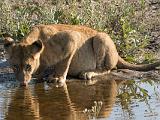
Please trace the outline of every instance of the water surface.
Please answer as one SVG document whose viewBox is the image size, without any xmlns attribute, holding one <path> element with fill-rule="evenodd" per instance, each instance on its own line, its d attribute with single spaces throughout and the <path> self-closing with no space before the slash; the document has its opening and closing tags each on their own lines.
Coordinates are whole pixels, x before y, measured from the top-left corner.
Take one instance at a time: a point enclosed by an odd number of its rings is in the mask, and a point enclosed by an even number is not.
<svg viewBox="0 0 160 120">
<path fill-rule="evenodd" d="M 160 85 L 158 80 L 150 79 L 142 80 L 128 80 L 126 81 L 112 77 L 111 78 L 101 77 L 102 78 L 97 78 L 93 81 L 71 80 L 70 79 L 64 87 L 58 88 L 54 87 L 52 83 L 49 84 L 45 82 L 43 83 L 34 83 L 30 84 L 27 88 L 19 87 L 17 82 L 6 81 L 0 83 L 0 120 L 62 120 L 109 120 L 140 120 L 160 120 L 160 94 L 159 96 L 160 89 Z"/>
</svg>

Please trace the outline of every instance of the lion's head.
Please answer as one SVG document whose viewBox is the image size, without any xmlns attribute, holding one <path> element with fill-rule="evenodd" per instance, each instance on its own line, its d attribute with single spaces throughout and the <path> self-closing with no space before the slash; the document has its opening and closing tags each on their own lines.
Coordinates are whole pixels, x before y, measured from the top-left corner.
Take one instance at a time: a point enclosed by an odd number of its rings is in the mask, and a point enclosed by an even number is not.
<svg viewBox="0 0 160 120">
<path fill-rule="evenodd" d="M 41 40 L 38 40 L 30 44 L 27 44 L 27 45 L 22 42 L 18 43 L 15 43 L 13 39 L 9 37 L 6 37 L 4 41 L 4 47 L 7 52 L 9 56 L 8 60 L 15 74 L 17 80 L 20 81 L 21 85 L 27 85 L 31 79 L 32 78 L 32 74 L 38 69 L 40 60 L 40 55 L 42 52 L 44 48 L 44 46 Z"/>
</svg>

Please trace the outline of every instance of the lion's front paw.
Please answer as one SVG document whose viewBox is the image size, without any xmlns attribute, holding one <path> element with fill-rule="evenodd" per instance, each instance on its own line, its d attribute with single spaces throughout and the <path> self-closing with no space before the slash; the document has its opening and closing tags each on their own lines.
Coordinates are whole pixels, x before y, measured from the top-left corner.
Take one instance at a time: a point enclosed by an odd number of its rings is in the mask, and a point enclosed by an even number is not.
<svg viewBox="0 0 160 120">
<path fill-rule="evenodd" d="M 82 72 L 79 76 L 79 78 L 87 80 L 91 80 L 94 75 L 94 72 Z"/>
<path fill-rule="evenodd" d="M 61 76 L 62 77 L 49 77 L 47 81 L 48 83 L 52 83 L 57 87 L 61 87 L 65 84 L 66 78 L 65 78 Z"/>
</svg>

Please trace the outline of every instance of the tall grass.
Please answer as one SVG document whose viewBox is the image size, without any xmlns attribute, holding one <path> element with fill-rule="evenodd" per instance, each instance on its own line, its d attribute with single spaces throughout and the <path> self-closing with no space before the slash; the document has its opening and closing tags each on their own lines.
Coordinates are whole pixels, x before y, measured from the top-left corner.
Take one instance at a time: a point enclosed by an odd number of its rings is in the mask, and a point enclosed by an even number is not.
<svg viewBox="0 0 160 120">
<path fill-rule="evenodd" d="M 56 0 L 11 0 L 13 1 L 7 0 L 0 0 L 0 9 L 1 7 L 0 13 L 1 17 L 0 18 L 0 35 L 1 37 L 4 33 L 8 33 L 12 35 L 15 40 L 21 40 L 29 31 L 32 26 L 38 24 L 56 24 L 60 23 L 71 24 L 76 24 L 85 25 L 95 29 L 99 31 L 103 31 L 109 34 L 112 38 L 116 44 L 118 50 L 122 56 L 131 61 L 141 62 L 148 59 L 153 58 L 151 54 L 144 49 L 148 45 L 149 41 L 149 34 L 143 34 L 147 33 L 145 28 L 147 27 L 143 20 L 144 18 L 144 12 L 146 5 L 145 0 L 106 0 L 108 1 L 100 0 L 60 0 L 62 1 Z"/>
</svg>

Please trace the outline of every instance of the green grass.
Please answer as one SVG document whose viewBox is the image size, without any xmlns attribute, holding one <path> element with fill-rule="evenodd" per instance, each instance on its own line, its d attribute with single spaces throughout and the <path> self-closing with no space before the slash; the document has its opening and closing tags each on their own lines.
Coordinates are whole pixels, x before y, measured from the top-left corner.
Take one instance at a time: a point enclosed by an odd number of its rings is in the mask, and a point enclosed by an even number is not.
<svg viewBox="0 0 160 120">
<path fill-rule="evenodd" d="M 110 0 L 106 1 L 98 0 L 60 0 L 62 1 L 54 0 L 38 0 L 33 2 L 32 0 L 1 0 L 0 5 L 1 10 L 0 11 L 1 16 L 0 19 L 1 23 L 0 24 L 0 36 L 2 37 L 4 33 L 10 34 L 16 40 L 21 40 L 29 31 L 32 26 L 38 24 L 56 24 L 60 23 L 69 24 L 74 24 L 85 25 L 95 29 L 99 31 L 103 31 L 109 34 L 117 46 L 117 48 L 121 56 L 125 57 L 128 60 L 132 62 L 142 62 L 146 60 L 146 56 L 154 56 L 148 54 L 154 54 L 150 51 L 146 52 L 145 48 L 149 43 L 150 36 L 149 35 L 150 31 L 145 30 L 148 26 L 145 24 L 144 17 L 145 9 L 147 5 L 145 0 L 139 0 L 133 1 L 128 2 L 128 0 Z M 140 55 L 141 60 L 134 58 Z M 147 57 L 148 58 L 152 59 L 155 57 Z M 149 34 L 143 34 L 147 32 Z"/>
</svg>

